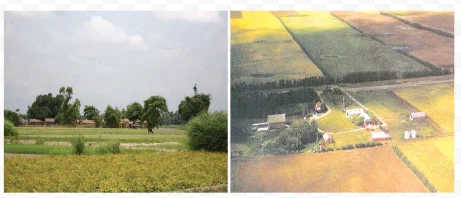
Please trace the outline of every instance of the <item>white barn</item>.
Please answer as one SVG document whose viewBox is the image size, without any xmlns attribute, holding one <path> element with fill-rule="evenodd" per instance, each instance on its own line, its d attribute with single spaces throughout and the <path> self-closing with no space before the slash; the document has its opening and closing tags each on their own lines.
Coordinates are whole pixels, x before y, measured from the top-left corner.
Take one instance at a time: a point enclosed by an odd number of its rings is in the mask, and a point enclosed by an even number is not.
<svg viewBox="0 0 461 198">
<path fill-rule="evenodd" d="M 359 114 L 359 115 L 364 113 L 364 110 L 361 108 L 357 108 L 359 109 L 352 109 L 346 110 L 346 117 L 349 118 L 350 118 L 355 115 Z"/>
</svg>

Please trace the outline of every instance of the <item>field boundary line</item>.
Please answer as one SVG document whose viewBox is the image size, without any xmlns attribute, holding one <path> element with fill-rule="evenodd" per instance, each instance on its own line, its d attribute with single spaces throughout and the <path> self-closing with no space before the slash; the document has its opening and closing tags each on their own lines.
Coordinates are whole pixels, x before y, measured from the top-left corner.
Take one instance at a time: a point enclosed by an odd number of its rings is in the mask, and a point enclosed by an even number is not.
<svg viewBox="0 0 461 198">
<path fill-rule="evenodd" d="M 348 22 L 342 19 L 335 14 L 331 12 L 330 13 L 331 15 L 340 21 L 346 24 L 353 29 L 359 32 L 363 35 L 372 39 L 373 40 L 378 42 L 384 45 L 388 45 L 379 39 L 370 34 L 367 34 L 363 33 L 363 31 L 354 26 Z"/>
<path fill-rule="evenodd" d="M 318 69 L 322 72 L 325 77 L 331 77 L 331 73 L 330 75 L 318 62 L 311 58 L 313 57 L 301 44 L 300 46 L 300 41 L 295 37 L 293 33 L 285 24 L 281 19 L 283 17 L 277 17 L 274 15 L 273 15 L 279 22 L 290 35 L 295 42 L 309 59 L 315 64 Z M 295 17 L 299 17 L 297 16 L 292 16 Z"/>
<path fill-rule="evenodd" d="M 397 95 L 394 91 L 390 91 L 389 94 L 400 103 L 408 106 L 413 110 L 416 112 L 423 112 L 417 108 L 407 101 L 401 97 Z M 428 115 L 426 113 L 426 117 L 425 121 L 440 133 L 440 135 L 443 135 L 448 133 L 437 123 Z"/>
<path fill-rule="evenodd" d="M 429 31 L 435 34 L 451 38 L 454 38 L 454 34 L 437 28 L 432 27 L 422 24 L 415 22 L 409 19 L 406 19 L 400 16 L 393 14 L 389 12 L 381 11 L 380 14 L 386 16 L 391 17 L 404 23 L 418 29 Z"/>
</svg>

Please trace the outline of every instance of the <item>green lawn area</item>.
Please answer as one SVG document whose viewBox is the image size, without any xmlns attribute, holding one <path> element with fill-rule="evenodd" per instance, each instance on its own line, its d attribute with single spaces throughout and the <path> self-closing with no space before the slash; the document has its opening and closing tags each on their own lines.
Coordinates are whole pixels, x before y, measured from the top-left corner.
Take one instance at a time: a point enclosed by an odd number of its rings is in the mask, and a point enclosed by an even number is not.
<svg viewBox="0 0 461 198">
<path fill-rule="evenodd" d="M 281 17 L 280 19 L 285 25 L 294 35 L 295 39 L 305 50 L 314 63 L 325 70 L 328 74 L 335 78 L 341 77 L 350 72 L 377 71 L 391 71 L 402 72 L 409 71 L 428 70 L 425 66 L 403 55 L 393 51 L 391 47 L 380 43 L 362 34 L 336 18 L 326 11 L 315 11 L 311 12 L 301 12 L 302 16 Z"/>
<path fill-rule="evenodd" d="M 323 97 L 324 100 L 326 104 L 327 104 L 331 111 L 329 114 L 324 117 L 323 117 L 316 121 L 320 129 L 327 132 L 332 133 L 347 131 L 357 129 L 362 127 L 356 125 L 352 123 L 350 119 L 346 118 L 345 113 L 340 110 L 339 108 L 332 104 L 333 103 L 328 100 L 328 97 Z"/>
<path fill-rule="evenodd" d="M 400 89 L 395 91 L 396 94 L 420 110 L 424 112 L 429 116 L 436 122 L 445 130 L 450 133 L 454 133 L 454 89 L 453 85 L 437 85 L 435 86 L 429 86 L 413 88 Z"/>
<path fill-rule="evenodd" d="M 335 145 L 337 147 L 335 148 L 340 148 L 343 146 L 349 145 L 350 144 L 354 145 L 360 143 L 365 143 L 370 142 L 370 136 L 369 132 L 365 130 L 361 130 L 361 131 L 350 132 L 346 133 L 334 134 L 332 133 L 331 135 L 335 141 L 335 144 L 330 144 L 329 147 L 334 148 Z"/>
<path fill-rule="evenodd" d="M 369 91 L 367 92 L 362 92 L 354 93 L 353 95 L 358 101 L 377 114 L 387 123 L 389 128 L 391 137 L 395 140 L 399 140 L 404 137 L 404 132 L 407 130 L 416 130 L 420 136 L 431 136 L 437 134 L 437 131 L 424 121 L 409 121 L 409 114 L 411 113 L 411 109 L 407 106 L 401 104 L 391 96 L 389 92 L 385 91 Z"/>
</svg>

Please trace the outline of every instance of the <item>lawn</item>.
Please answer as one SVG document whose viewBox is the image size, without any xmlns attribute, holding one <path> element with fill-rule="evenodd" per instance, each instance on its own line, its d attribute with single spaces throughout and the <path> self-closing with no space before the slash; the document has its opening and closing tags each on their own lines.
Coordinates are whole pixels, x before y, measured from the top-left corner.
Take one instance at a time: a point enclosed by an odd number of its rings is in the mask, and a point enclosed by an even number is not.
<svg viewBox="0 0 461 198">
<path fill-rule="evenodd" d="M 322 72 L 316 66 L 303 52 L 297 43 L 293 40 L 291 36 L 280 23 L 277 18 L 267 11 L 242 11 L 239 17 L 231 18 L 231 80 L 232 84 L 244 82 L 249 83 L 253 82 L 257 83 L 284 79 L 285 80 L 291 80 L 314 76 L 323 76 Z"/>
<path fill-rule="evenodd" d="M 428 140 L 410 142 L 397 146 L 417 169 L 422 172 L 433 185 L 437 188 L 438 192 L 454 192 L 454 136 L 449 137 L 428 139 Z"/>
<path fill-rule="evenodd" d="M 265 156 L 243 161 L 232 160 L 231 185 L 232 183 L 231 191 L 234 192 L 429 192 L 419 180 L 393 152 L 390 146 L 380 146 L 380 147 L 357 149 L 314 154 L 310 153 L 297 154 L 282 156 Z"/>
<path fill-rule="evenodd" d="M 55 155 L 32 158 L 24 157 L 11 157 L 5 158 L 4 183 L 5 192 L 152 192 L 183 191 L 203 187 L 216 186 L 227 184 L 227 153 L 191 152 L 160 152 L 158 153 L 124 154 L 112 155 Z M 225 188 L 219 189 L 226 192 Z"/>
<path fill-rule="evenodd" d="M 327 98 L 329 97 L 323 97 L 323 98 L 325 102 L 328 106 L 331 111 L 329 114 L 324 117 L 323 117 L 316 121 L 318 125 L 318 126 L 321 130 L 326 132 L 333 133 L 347 131 L 361 128 L 361 127 L 354 124 L 350 119 L 346 118 L 345 113 L 340 110 L 339 108 L 332 104 L 332 102 Z M 351 108 L 356 105 L 352 104 Z"/>
<path fill-rule="evenodd" d="M 404 136 L 404 132 L 407 130 L 416 130 L 421 137 L 426 137 L 434 135 L 439 133 L 425 121 L 409 121 L 409 114 L 412 112 L 410 107 L 402 104 L 391 96 L 391 94 L 387 91 L 368 91 L 366 92 L 361 92 L 353 93 L 353 97 L 376 114 L 380 116 L 388 126 L 390 135 L 393 140 L 401 140 Z"/>
<path fill-rule="evenodd" d="M 453 85 L 439 85 L 435 86 L 429 86 L 412 88 L 400 89 L 395 91 L 396 94 L 414 106 L 421 111 L 425 112 L 429 116 L 436 122 L 445 130 L 450 133 L 454 133 L 454 89 Z"/>
<path fill-rule="evenodd" d="M 324 11 L 315 11 L 311 12 L 299 12 L 301 16 L 280 17 L 281 21 L 293 34 L 295 38 L 307 53 L 312 60 L 327 73 L 334 78 L 341 77 L 351 72 L 374 71 L 393 71 L 400 72 L 420 70 L 427 70 L 427 68 L 419 63 L 403 55 L 393 51 L 391 47 L 382 44 L 364 35 L 348 26 L 348 25 L 337 19 L 328 12 Z"/>
<path fill-rule="evenodd" d="M 362 131 L 356 131 L 352 132 L 335 134 L 333 132 L 331 135 L 335 141 L 335 143 L 329 145 L 329 147 L 334 148 L 341 148 L 342 146 L 351 145 L 349 144 L 354 145 L 360 143 L 365 143 L 370 142 L 370 134 L 369 132 L 365 130 L 360 130 Z"/>
</svg>

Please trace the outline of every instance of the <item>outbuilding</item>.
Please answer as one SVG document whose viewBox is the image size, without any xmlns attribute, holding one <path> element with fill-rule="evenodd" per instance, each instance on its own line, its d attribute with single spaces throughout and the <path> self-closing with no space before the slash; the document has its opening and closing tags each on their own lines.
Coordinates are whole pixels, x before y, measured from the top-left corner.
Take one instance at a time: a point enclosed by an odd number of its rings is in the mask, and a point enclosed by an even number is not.
<svg viewBox="0 0 461 198">
<path fill-rule="evenodd" d="M 416 138 L 417 136 L 417 131 L 416 130 L 412 130 L 411 133 L 411 138 Z"/>
<path fill-rule="evenodd" d="M 81 126 L 87 128 L 92 128 L 96 127 L 95 121 L 94 120 L 90 120 L 84 119 L 86 120 L 82 120 L 80 123 Z"/>
<path fill-rule="evenodd" d="M 422 120 L 426 119 L 426 116 L 424 112 L 412 112 L 410 115 L 410 120 Z"/>
<path fill-rule="evenodd" d="M 45 126 L 54 126 L 55 125 L 55 121 L 54 118 L 45 118 Z"/>
<path fill-rule="evenodd" d="M 43 121 L 36 119 L 30 119 L 28 123 L 28 125 L 38 125 L 36 126 L 40 125 L 43 125 Z"/>
<path fill-rule="evenodd" d="M 409 132 L 408 130 L 404 132 L 404 135 L 405 139 L 410 139 L 410 130 Z"/>
<path fill-rule="evenodd" d="M 381 131 L 382 132 L 371 132 L 371 141 L 373 142 L 384 141 L 389 140 L 391 139 L 389 135 L 389 134 L 386 133 Z"/>
<path fill-rule="evenodd" d="M 277 114 L 275 115 L 269 115 L 267 121 L 267 125 L 268 123 L 269 128 L 278 129 L 284 128 L 286 125 L 286 121 L 285 114 Z"/>
<path fill-rule="evenodd" d="M 330 134 L 326 133 L 325 134 L 324 132 L 323 137 L 325 144 L 330 144 L 332 140 L 332 138 Z"/>
</svg>

